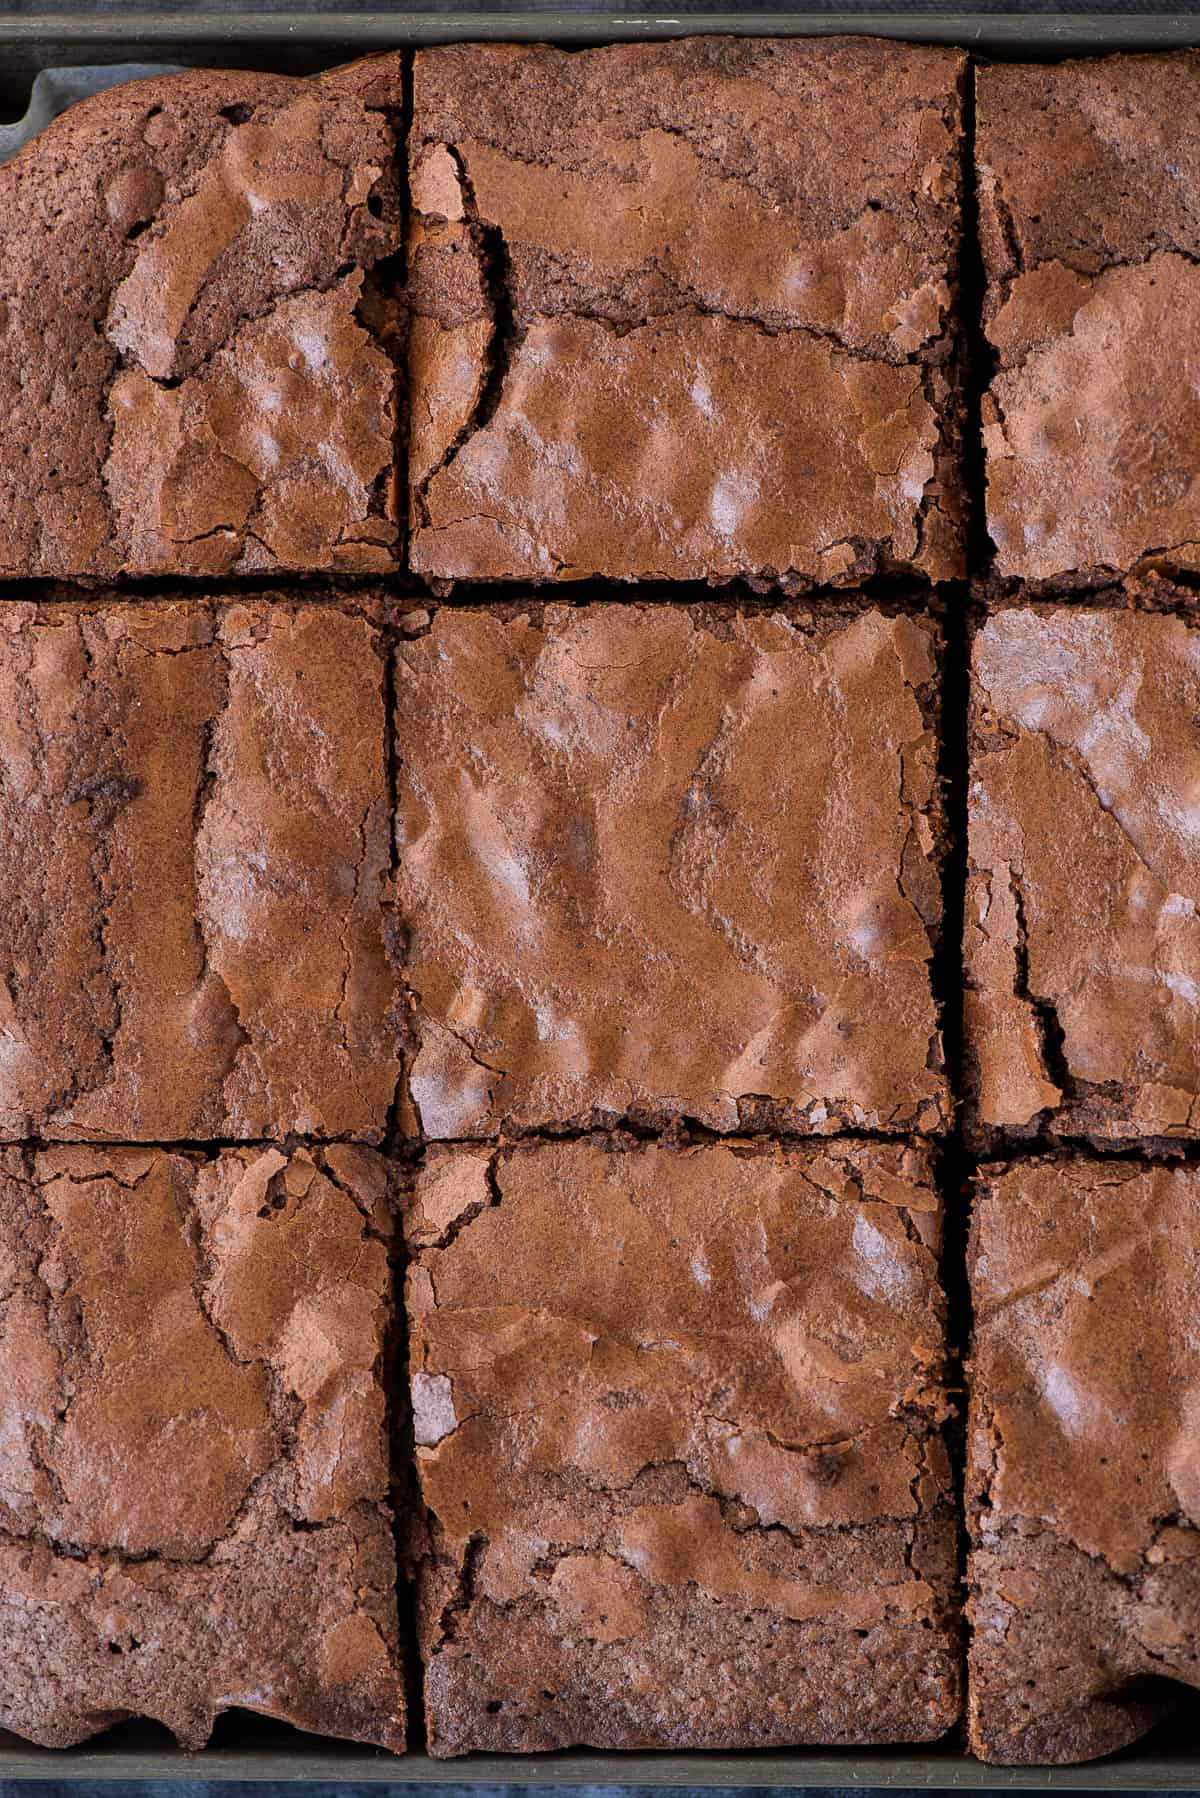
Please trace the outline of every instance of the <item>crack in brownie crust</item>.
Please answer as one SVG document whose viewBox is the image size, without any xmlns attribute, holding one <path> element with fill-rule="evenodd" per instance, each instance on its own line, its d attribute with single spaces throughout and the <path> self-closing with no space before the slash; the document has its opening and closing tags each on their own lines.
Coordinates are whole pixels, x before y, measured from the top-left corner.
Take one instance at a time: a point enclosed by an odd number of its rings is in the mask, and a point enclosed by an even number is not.
<svg viewBox="0 0 1200 1798">
<path fill-rule="evenodd" d="M 0 1467 L 0 1725 L 51 1747 L 73 1744 L 132 1714 L 159 1719 L 189 1748 L 203 1745 L 219 1712 L 239 1704 L 317 1731 L 404 1747 L 381 1355 L 389 1301 L 387 1165 L 368 1149 L 336 1144 L 314 1151 L 247 1148 L 205 1159 L 153 1150 L 64 1147 L 33 1152 L 0 1151 L 0 1380 L 7 1395 Z"/>
<path fill-rule="evenodd" d="M 940 580 L 961 573 L 958 399 L 950 318 L 957 263 L 962 57 L 956 52 L 849 41 L 834 44 L 711 38 L 564 53 L 544 46 L 448 46 L 417 54 L 410 154 L 412 303 L 410 480 L 414 568 L 448 578 L 763 578 L 849 584 L 881 569 L 908 568 Z"/>
<path fill-rule="evenodd" d="M 0 614 L 0 821 L 0 1136 L 164 1140 L 302 1135 L 381 1137 L 399 1068 L 391 980 L 385 953 L 382 885 L 389 862 L 388 785 L 384 761 L 384 659 L 378 629 L 352 612 L 271 598 L 224 606 L 202 600 L 33 606 L 10 601 Z"/>
<path fill-rule="evenodd" d="M 950 1608 L 956 1543 L 942 1425 L 943 1306 L 937 1276 L 940 1212 L 923 1149 L 844 1143 L 789 1150 L 733 1143 L 684 1149 L 584 1142 L 432 1150 L 417 1177 L 408 1217 L 411 1372 L 418 1469 L 429 1522 L 419 1566 L 419 1621 L 432 1752 L 539 1750 L 581 1743 L 612 1747 L 715 1747 L 933 1739 L 958 1716 L 957 1650 Z"/>
<path fill-rule="evenodd" d="M 370 271 L 399 246 L 399 194 L 391 114 L 400 104 L 399 60 L 390 57 L 313 79 L 203 71 L 126 85 L 70 108 L 0 172 L 0 346 L 0 575 L 212 574 L 288 568 L 362 572 L 390 567 L 397 533 L 392 463 L 396 410 L 392 320 L 385 294 L 372 292 Z"/>
<path fill-rule="evenodd" d="M 630 1122 L 661 1130 L 685 1116 L 712 1128 L 939 1130 L 950 1110 L 928 962 L 940 922 L 940 812 L 935 765 L 937 626 L 902 615 L 595 604 L 480 611 L 442 607 L 425 636 L 399 645 L 396 696 L 400 777 L 396 903 L 414 1012 L 409 1087 L 426 1137 L 447 1138 Z"/>
<path fill-rule="evenodd" d="M 976 635 L 973 658 L 970 836 L 965 949 L 965 1014 L 971 1131 L 984 1144 L 998 1137 L 1087 1136 L 1099 1143 L 1161 1143 L 1200 1136 L 1200 890 L 1195 852 L 1197 719 L 1200 714 L 1200 637 L 1183 618 L 1126 609 L 1023 607 L 995 612 Z"/>
<path fill-rule="evenodd" d="M 1196 1325 L 1200 1287 L 1200 1169 L 1081 1159 L 986 1168 L 978 1180 L 970 1256 L 975 1317 L 967 1495 L 971 1532 L 970 1746 L 986 1761 L 1020 1764 L 1083 1760 L 1114 1751 L 1148 1729 L 1172 1704 L 1170 1684 L 1200 1689 L 1200 1353 Z"/>
<path fill-rule="evenodd" d="M 125 86 L 72 108 L 0 171 L 0 587 L 0 838 L 0 1728 L 57 1747 L 146 1716 L 197 1749 L 229 1708 L 402 1752 L 407 1637 L 433 1754 L 932 1742 L 966 1718 L 972 1752 L 998 1765 L 1071 1763 L 1118 1751 L 1200 1691 L 1200 645 L 1200 53 L 978 68 L 957 50 L 871 42 L 700 37 L 566 52 L 543 45 L 452 45 L 303 78 L 205 71 Z M 971 1644 L 962 1645 L 962 1468 L 948 1449 L 947 1290 L 974 1322 L 965 1494 Z M 942 1267 L 942 1187 L 975 1181 L 973 1233 Z M 403 1188 L 409 1250 L 404 1304 L 392 1303 L 394 1197 Z M 968 567 L 963 515 L 985 492 L 990 537 Z M 987 615 L 942 628 L 968 572 Z"/>
<path fill-rule="evenodd" d="M 1169 56 L 1099 57 L 1050 65 L 985 67 L 977 70 L 977 175 L 980 227 L 987 274 L 986 326 L 998 370 L 985 404 L 989 528 L 999 574 L 1046 582 L 1091 583 L 1148 564 L 1200 569 L 1200 386 L 1193 360 L 1200 316 L 1200 56 L 1178 51 Z"/>
</svg>

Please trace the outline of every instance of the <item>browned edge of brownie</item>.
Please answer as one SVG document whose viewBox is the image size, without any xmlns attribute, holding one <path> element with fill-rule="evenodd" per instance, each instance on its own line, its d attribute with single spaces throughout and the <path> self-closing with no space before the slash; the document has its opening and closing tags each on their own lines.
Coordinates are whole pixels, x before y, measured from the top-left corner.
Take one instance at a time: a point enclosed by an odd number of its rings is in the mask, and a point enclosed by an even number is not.
<svg viewBox="0 0 1200 1798">
<path fill-rule="evenodd" d="M 312 569 L 342 574 L 385 572 L 399 563 L 398 454 L 403 441 L 402 183 L 396 140 L 404 109 L 405 60 L 393 52 L 308 78 L 247 71 L 196 69 L 117 86 L 68 108 L 0 169 L 0 236 L 5 248 L 0 314 L 10 357 L 0 378 L 0 577 L 240 576 Z"/>
<path fill-rule="evenodd" d="M 204 1151 L 69 1145 L 0 1149 L 0 1358 L 6 1393 L 6 1479 L 0 1498 L 0 1597 L 5 1617 L 0 1713 L 5 1728 L 50 1747 L 73 1745 L 132 1715 L 158 1720 L 189 1750 L 203 1746 L 219 1713 L 240 1706 L 303 1728 L 399 1750 L 405 1746 L 405 1705 L 389 1486 L 387 1349 L 395 1235 L 394 1176 L 379 1153 L 353 1144 L 282 1148 L 260 1144 Z"/>
<path fill-rule="evenodd" d="M 986 287 L 982 313 L 993 361 L 983 414 L 989 459 L 988 515 L 999 574 L 1047 594 L 1084 594 L 1130 572 L 1200 570 L 1200 512 L 1188 473 L 1200 435 L 1200 418 L 1188 382 L 1179 382 L 1175 337 L 1187 342 L 1198 302 L 1200 143 L 1190 122 L 1200 85 L 1200 56 L 1183 49 L 1164 54 L 1094 56 L 1043 63 L 977 64 L 975 186 Z"/>
<path fill-rule="evenodd" d="M 1184 852 L 1164 825 L 1153 860 L 1164 864 L 1157 876 L 1139 849 L 1143 823 L 1129 824 L 1127 801 L 1139 784 L 1130 771 L 1114 764 L 1111 791 L 1074 742 L 1076 713 L 1088 734 L 1100 733 L 1105 703 L 1117 728 L 1125 714 L 1107 662 L 1120 654 L 1120 644 L 1083 642 L 1108 619 L 1150 632 L 1175 620 L 1190 633 L 1198 625 L 1198 594 L 1185 582 L 1153 574 L 1099 590 L 1082 606 L 988 586 L 977 590 L 970 613 L 969 776 L 978 836 L 992 842 L 991 863 L 968 843 L 963 978 L 965 1021 L 961 1074 L 963 1125 L 967 1146 L 978 1153 L 1073 1144 L 1106 1153 L 1180 1154 L 1197 1138 L 1184 1093 L 1162 1086 L 1156 1122 L 1152 1085 L 1137 1092 L 1124 1080 L 1087 1078 L 1076 1065 L 1056 1002 L 1065 989 L 1067 949 L 1078 963 L 1085 951 L 1069 920 L 1090 917 L 1094 981 L 1107 971 L 1111 985 L 1122 975 L 1123 957 L 1141 954 L 1133 940 L 1122 946 L 1116 893 L 1123 878 L 1142 879 L 1141 913 L 1177 904 L 1168 888 Z M 1069 716 L 1061 737 L 990 708 L 975 670 L 982 639 L 1021 613 L 1059 629 L 1048 645 L 1044 684 L 1013 684 L 1026 709 L 1056 706 Z M 1186 693 L 1174 697 L 1141 682 L 1140 723 L 1121 727 L 1142 737 L 1162 711 L 1154 752 L 1155 783 L 1185 778 Z M 988 788 L 988 756 L 1016 748 L 1025 738 L 1044 743 L 1054 769 L 1095 817 L 1075 821 L 1066 791 L 1050 792 L 1042 775 L 1028 774 L 1000 799 Z M 985 1117 L 980 1045 L 995 1038 L 997 1080 L 1008 1085 L 1010 1110 L 1024 1093 L 1023 1117 Z M 1097 1003 L 1114 1006 L 1111 1031 L 1128 1043 L 1128 1065 L 1136 1062 L 1139 1005 L 1129 995 L 1106 998 L 1097 985 Z M 1144 1080 L 1153 1080 L 1152 1062 L 1185 1055 L 1188 1018 L 1183 1015 L 1142 1053 Z M 1023 819 L 1038 846 L 1032 892 L 1005 856 L 1008 838 L 1015 856 Z M 1104 698 L 1071 699 L 1072 670 L 1088 680 L 1089 657 L 1094 678 L 1108 682 Z M 1083 1013 L 1074 1005 L 1068 1021 L 1092 1054 Z M 1187 679 L 1183 656 L 1172 678 L 1170 693 Z M 1095 831 L 1103 829 L 1112 841 L 1102 857 Z M 1007 895 L 992 878 L 1007 865 Z M 1030 974 L 1031 946 L 1041 957 L 1040 973 Z M 1173 1001 L 1187 1010 L 1186 981 Z M 1110 865 L 1118 853 L 1130 864 L 1123 871 Z"/>
<path fill-rule="evenodd" d="M 1197 1485 L 1195 1295 L 1200 1243 L 1200 1169 L 1196 1165 L 1058 1153 L 983 1165 L 977 1175 L 968 1260 L 975 1304 L 966 1482 L 969 1654 L 968 1741 L 981 1760 L 1004 1765 L 1052 1765 L 1097 1759 L 1133 1742 L 1173 1709 L 1193 1717 L 1200 1680 L 1200 1489 Z"/>
</svg>

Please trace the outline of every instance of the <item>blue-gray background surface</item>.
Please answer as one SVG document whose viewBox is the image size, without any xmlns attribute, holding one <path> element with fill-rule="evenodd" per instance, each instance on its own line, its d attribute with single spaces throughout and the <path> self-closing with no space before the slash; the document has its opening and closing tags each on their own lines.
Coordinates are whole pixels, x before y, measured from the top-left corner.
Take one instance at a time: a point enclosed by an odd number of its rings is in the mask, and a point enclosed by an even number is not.
<svg viewBox="0 0 1200 1798">
<path fill-rule="evenodd" d="M 295 1798 L 299 1792 L 306 1798 L 383 1798 L 390 1793 L 399 1798 L 404 1794 L 438 1793 L 438 1798 L 541 1798 L 567 1789 L 559 1787 L 440 1785 L 435 1787 L 370 1785 L 343 1782 L 334 1784 L 278 1785 L 266 1783 L 220 1782 L 203 1783 L 163 1781 L 151 1783 L 108 1783 L 93 1789 L 107 1798 Z M 572 1798 L 683 1798 L 698 1790 L 686 1787 L 653 1787 L 580 1786 L 571 1788 Z M 51 1781 L 17 1782 L 0 1780 L 0 1798 L 79 1798 L 84 1787 Z M 705 1788 L 702 1798 L 763 1798 L 759 1788 Z M 860 1798 L 866 1787 L 827 1788 L 811 1798 Z M 929 1798 L 928 1792 L 891 1787 L 888 1798 Z M 1182 1790 L 1175 1798 L 1200 1798 L 1200 1793 Z M 988 1788 L 975 1788 L 973 1798 L 988 1798 Z M 1118 1798 L 1110 1788 L 1105 1798 Z"/>
<path fill-rule="evenodd" d="M 1107 14 L 1190 14 L 1200 12 L 1200 0 L 1098 0 L 1098 4 L 1073 4 L 1071 0 L 960 0 L 958 5 L 940 4 L 935 0 L 926 5 L 907 0 L 872 0 L 872 4 L 856 6 L 854 0 L 755 0 L 750 9 L 758 12 L 800 10 L 813 12 L 858 10 L 901 15 L 914 10 L 955 14 L 1085 12 Z M 137 0 L 108 0 L 107 4 L 95 5 L 86 0 L 51 0 L 51 4 L 39 4 L 37 0 L 0 0 L 0 12 L 17 14 L 106 12 L 135 14 L 140 10 L 237 14 L 247 12 L 285 14 L 305 10 L 290 0 L 149 0 L 143 5 Z M 313 0 L 313 10 L 335 10 L 347 16 L 362 11 L 427 12 L 489 11 L 498 13 L 539 10 L 538 0 L 475 0 L 465 7 L 456 0 L 405 0 L 389 6 L 386 0 Z M 697 13 L 738 10 L 738 0 L 673 0 L 672 13 Z M 600 0 L 553 0 L 552 11 L 579 11 L 606 10 Z M 636 12 L 655 10 L 651 5 L 636 4 L 629 9 Z"/>
</svg>

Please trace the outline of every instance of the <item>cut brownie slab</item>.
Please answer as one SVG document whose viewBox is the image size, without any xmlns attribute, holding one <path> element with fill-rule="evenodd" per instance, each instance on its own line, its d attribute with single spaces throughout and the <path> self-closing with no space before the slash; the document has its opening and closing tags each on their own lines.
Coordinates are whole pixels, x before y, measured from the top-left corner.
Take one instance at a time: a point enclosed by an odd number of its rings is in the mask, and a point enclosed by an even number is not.
<svg viewBox="0 0 1200 1798">
<path fill-rule="evenodd" d="M 986 1167 L 978 1182 L 969 1264 L 975 1311 L 968 1492 L 971 1532 L 970 1741 L 984 1760 L 1017 1764 L 1082 1760 L 1112 1751 L 1140 1734 L 1189 1688 L 1200 1684 L 1200 1168 L 1080 1159 Z"/>
<path fill-rule="evenodd" d="M 1195 569 L 1200 561 L 1200 254 L 1200 56 L 1182 53 L 979 69 L 977 76 L 978 206 L 987 274 L 986 329 L 999 361 L 985 404 L 989 527 L 999 574 L 1040 581 L 1084 583 L 1152 561 Z"/>
<path fill-rule="evenodd" d="M 943 1440 L 943 1309 L 936 1266 L 941 1219 L 924 1150 L 843 1142 L 800 1149 L 729 1144 L 688 1148 L 572 1142 L 432 1150 L 417 1178 L 409 1219 L 411 1367 L 418 1470 L 429 1522 L 419 1574 L 419 1621 L 432 1752 L 545 1750 L 568 1745 L 707 1748 L 934 1739 L 958 1716 L 958 1662 L 951 1606 L 956 1536 Z"/>
<path fill-rule="evenodd" d="M 364 617 L 331 605 L 296 605 L 271 597 L 225 608 L 202 601 L 4 606 L 0 621 L 0 1136 L 153 1140 L 382 1134 L 399 1066 L 380 897 L 389 855 L 382 656 L 378 630 Z"/>
<path fill-rule="evenodd" d="M 227 572 L 281 568 L 367 571 L 388 567 L 397 530 L 392 466 L 396 415 L 392 303 L 369 273 L 400 242 L 396 150 L 390 118 L 401 102 L 398 59 L 388 58 L 307 80 L 265 74 L 201 71 L 129 84 L 81 103 L 56 120 L 0 173 L 0 576 Z"/>
<path fill-rule="evenodd" d="M 958 407 L 949 325 L 958 252 L 962 55 L 953 51 L 870 42 L 696 38 L 568 53 L 544 46 L 446 46 L 417 55 L 410 161 L 413 200 L 410 472 L 414 567 L 448 578 L 729 578 L 738 574 L 843 584 L 894 566 L 941 579 L 961 572 Z"/>
<path fill-rule="evenodd" d="M 202 1746 L 219 1711 L 242 1705 L 312 1730 L 403 1748 L 404 1728 L 381 1358 L 388 1313 L 388 1186 L 385 1164 L 368 1149 L 333 1144 L 318 1152 L 247 1149 L 204 1158 L 148 1150 L 67 1147 L 0 1153 L 0 1380 L 5 1394 L 0 1479 L 0 1726 L 52 1747 L 73 1743 L 133 1714 L 159 1719 L 188 1747 Z"/>
<path fill-rule="evenodd" d="M 1181 617 L 1075 606 L 1020 607 L 995 613 L 977 635 L 973 654 L 970 839 L 965 953 L 969 1120 L 977 1139 L 1047 1133 L 1127 1143 L 1200 1136 L 1200 872 L 1200 634 Z"/>
<path fill-rule="evenodd" d="M 940 1129 L 950 1109 L 928 962 L 941 911 L 934 714 L 939 637 L 934 624 L 873 609 L 850 612 L 595 604 L 436 612 L 427 634 L 401 645 L 396 688 L 400 766 L 398 907 L 413 1005 L 412 1098 L 427 1136 L 449 1138 L 633 1120 L 664 1129 L 683 1114 L 720 1130 L 768 1126 L 829 1133 L 843 1124 L 898 1131 Z"/>
</svg>

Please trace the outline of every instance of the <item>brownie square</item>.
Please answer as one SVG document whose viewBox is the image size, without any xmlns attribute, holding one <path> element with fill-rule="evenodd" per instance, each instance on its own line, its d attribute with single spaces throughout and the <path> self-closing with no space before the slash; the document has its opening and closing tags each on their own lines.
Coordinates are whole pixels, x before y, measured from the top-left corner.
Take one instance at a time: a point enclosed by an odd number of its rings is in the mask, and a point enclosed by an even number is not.
<svg viewBox="0 0 1200 1798">
<path fill-rule="evenodd" d="M 381 1357 L 389 1319 L 388 1184 L 385 1163 L 369 1150 L 338 1143 L 317 1151 L 250 1148 L 198 1156 L 135 1148 L 65 1147 L 0 1151 L 0 1376 L 6 1396 L 0 1466 L 0 1726 L 48 1746 L 68 1746 L 134 1714 L 160 1720 L 188 1748 L 202 1747 L 219 1712 L 240 1705 L 312 1730 L 402 1749 L 405 1738 Z"/>
<path fill-rule="evenodd" d="M 962 572 L 958 397 L 951 316 L 958 261 L 962 55 L 956 51 L 851 39 L 828 42 L 697 37 L 567 52 L 544 46 L 449 45 L 417 54 L 411 144 L 411 485 L 412 565 L 423 574 L 452 579 L 705 578 L 757 575 L 789 584 L 846 583 L 895 567 L 940 580 Z"/>
<path fill-rule="evenodd" d="M 400 208 L 392 118 L 400 107 L 400 60 L 392 56 L 308 80 L 258 73 L 199 70 L 125 85 L 71 107 L 0 172 L 0 576 L 228 573 L 300 568 L 359 573 L 389 567 L 398 530 L 392 466 L 396 415 L 396 308 L 380 263 L 400 245 Z"/>
<path fill-rule="evenodd" d="M 1200 1136 L 1200 857 L 1197 853 L 1200 753 L 1200 661 L 1195 627 L 1179 616 L 1077 606 L 1018 606 L 992 615 L 978 634 L 973 649 L 969 849 L 965 957 L 969 1122 L 977 1141 L 1046 1134 L 1149 1146 Z"/>
<path fill-rule="evenodd" d="M 418 1570 L 418 1621 L 431 1752 L 537 1751 L 581 1743 L 613 1748 L 717 1748 L 934 1739 L 958 1717 L 958 1655 L 952 1611 L 956 1533 L 943 1438 L 943 1307 L 936 1268 L 941 1218 L 924 1150 L 845 1141 L 800 1149 L 715 1143 L 688 1148 L 579 1141 L 433 1150 L 418 1174 L 409 1216 L 408 1300 L 417 1467 L 428 1518 Z"/>
<path fill-rule="evenodd" d="M 266 597 L 223 607 L 202 599 L 34 605 L 10 601 L 0 611 L 0 1136 L 177 1141 L 305 1135 L 380 1137 L 399 1070 L 381 900 L 390 847 L 381 631 L 355 611 Z"/>
<path fill-rule="evenodd" d="M 829 1133 L 844 1125 L 892 1131 L 938 1131 L 950 1110 L 929 963 L 940 918 L 940 807 L 935 765 L 939 634 L 933 622 L 878 611 L 595 604 L 437 610 L 425 634 L 400 645 L 397 677 L 398 875 L 394 891 L 413 1013 L 408 1089 L 426 1137 L 455 1138 L 629 1121 L 664 1130 L 683 1117 L 722 1131 L 751 1127 Z"/>
<path fill-rule="evenodd" d="M 1200 569 L 1200 390 L 1194 352 L 1200 322 L 1200 55 L 1177 51 L 1169 56 L 1119 56 L 1034 65 L 981 68 L 977 74 L 978 213 L 987 275 L 986 329 L 998 366 L 984 409 L 988 491 L 987 516 L 1000 576 L 1079 585 L 1151 562 Z"/>
<path fill-rule="evenodd" d="M 987 1167 L 978 1178 L 969 1260 L 975 1313 L 967 1499 L 972 1542 L 969 1731 L 973 1751 L 987 1761 L 1020 1764 L 1083 1760 L 1113 1751 L 1142 1733 L 1200 1681 L 1200 1345 L 1196 1329 L 1200 1268 L 1200 1168 L 1079 1158 Z"/>
</svg>

